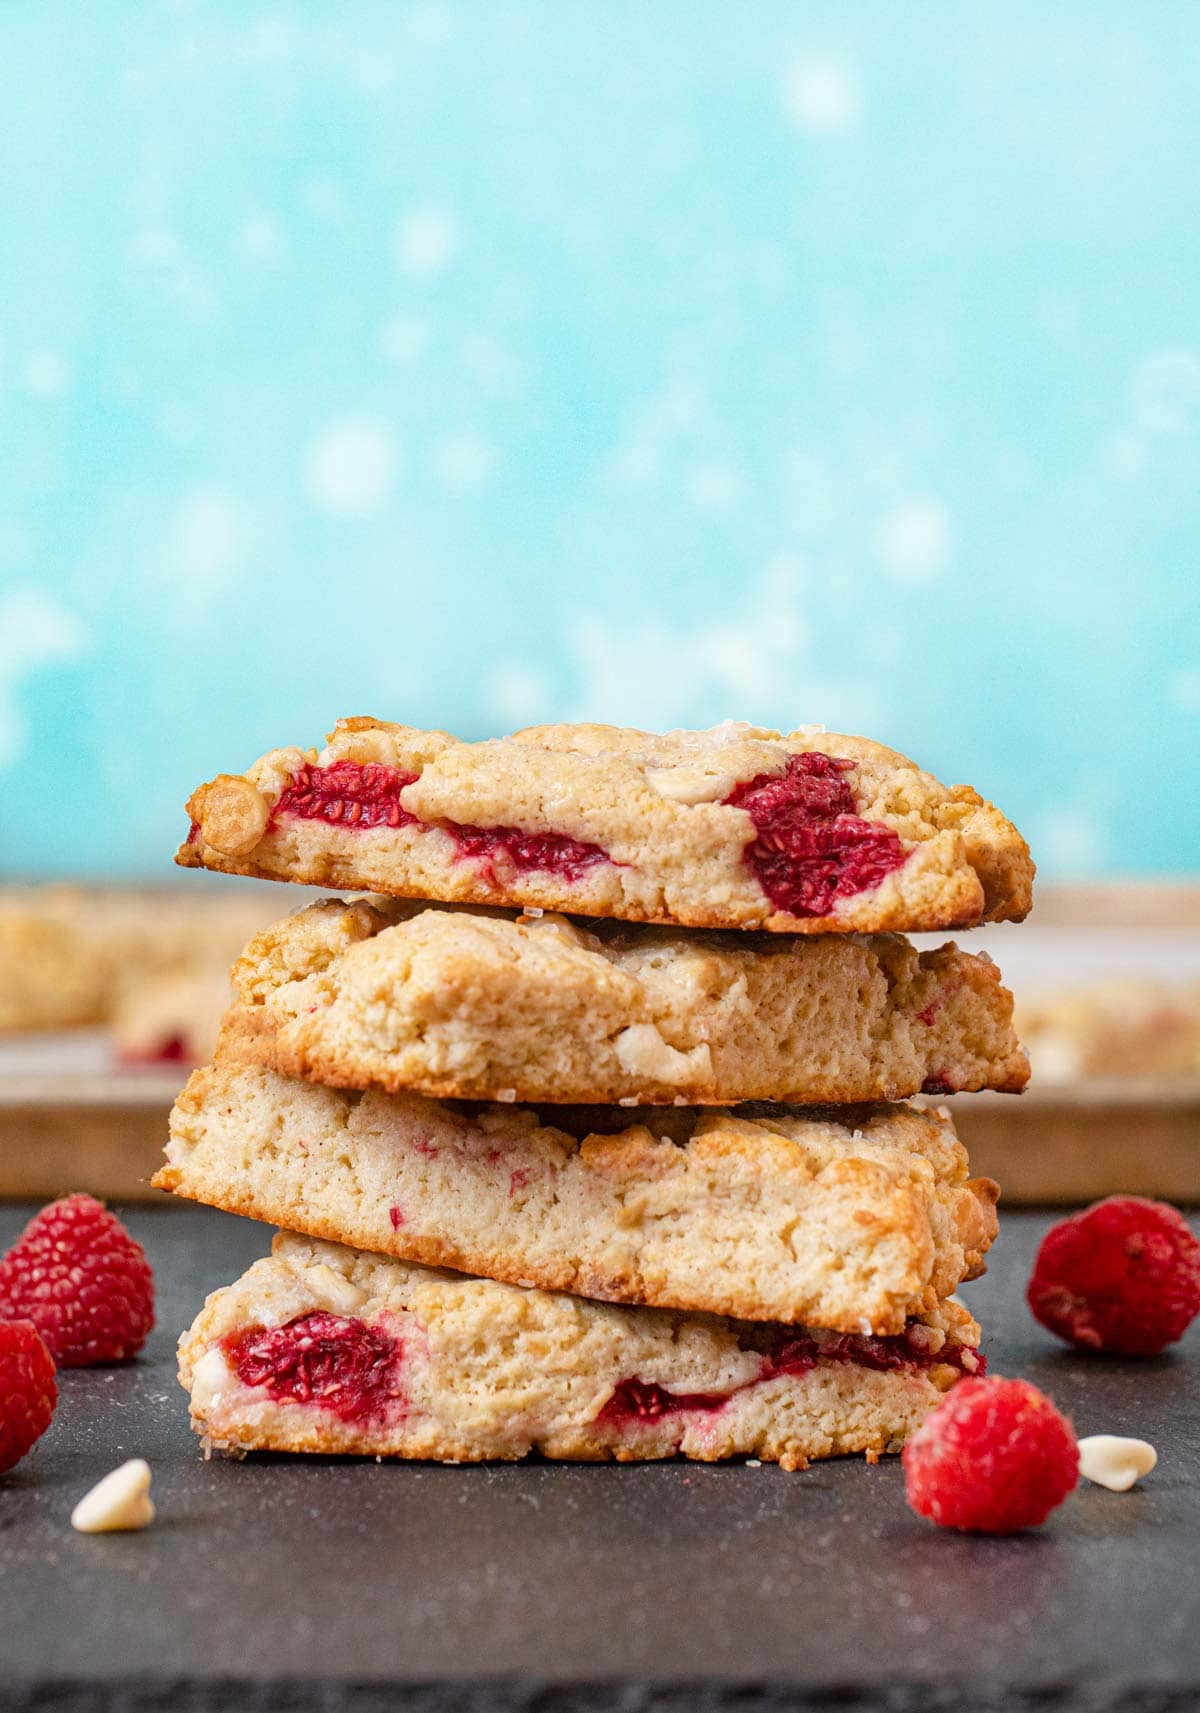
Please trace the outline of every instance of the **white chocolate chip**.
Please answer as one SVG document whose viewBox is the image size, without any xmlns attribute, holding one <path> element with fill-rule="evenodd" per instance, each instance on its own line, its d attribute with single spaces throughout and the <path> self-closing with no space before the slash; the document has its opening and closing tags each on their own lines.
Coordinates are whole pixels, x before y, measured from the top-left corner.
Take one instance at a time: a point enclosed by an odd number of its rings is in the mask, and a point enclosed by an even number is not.
<svg viewBox="0 0 1200 1713">
<path fill-rule="evenodd" d="M 328 1311 L 340 1316 L 352 1316 L 361 1305 L 367 1294 L 343 1275 L 323 1262 L 315 1262 L 305 1270 L 305 1282 L 315 1299 Z"/>
<path fill-rule="evenodd" d="M 248 854 L 260 841 L 268 824 L 271 807 L 253 782 L 240 776 L 220 775 L 208 785 L 201 787 L 191 800 L 191 811 L 200 828 L 200 836 L 205 844 L 224 855 L 241 856 Z"/>
<path fill-rule="evenodd" d="M 660 796 L 684 805 L 693 806 L 704 803 L 721 801 L 732 792 L 737 782 L 733 776 L 722 773 L 712 773 L 696 767 L 679 766 L 646 769 L 645 780 Z"/>
<path fill-rule="evenodd" d="M 155 1508 L 150 1496 L 151 1470 L 143 1459 L 132 1459 L 110 1472 L 78 1502 L 71 1514 L 72 1527 L 83 1534 L 143 1529 L 155 1519 Z"/>
<path fill-rule="evenodd" d="M 1122 1492 L 1130 1489 L 1138 1479 L 1152 1471 L 1157 1464 L 1157 1454 L 1153 1446 L 1141 1439 L 1102 1434 L 1081 1438 L 1078 1443 L 1080 1472 L 1086 1479 L 1114 1491 Z"/>
<path fill-rule="evenodd" d="M 193 1408 L 196 1412 L 211 1415 L 219 1408 L 226 1389 L 233 1391 L 240 1384 L 227 1363 L 221 1350 L 212 1346 L 196 1363 L 193 1373 L 191 1389 Z"/>
<path fill-rule="evenodd" d="M 245 776 L 272 805 L 289 786 L 300 769 L 317 763 L 317 753 L 311 749 L 306 750 L 294 747 L 272 751 L 248 768 Z"/>
<path fill-rule="evenodd" d="M 705 1079 L 711 1076 L 711 1056 L 708 1044 L 702 1042 L 685 1053 L 669 1045 L 652 1023 L 628 1025 L 614 1040 L 614 1048 L 618 1061 L 627 1074 L 660 1083 L 678 1083 L 695 1078 Z"/>
<path fill-rule="evenodd" d="M 707 729 L 697 730 L 685 728 L 676 728 L 664 734 L 667 741 L 692 751 L 716 750 L 751 738 L 769 740 L 778 735 L 743 721 L 727 720 Z"/>
<path fill-rule="evenodd" d="M 375 764 L 396 767 L 398 763 L 396 738 L 393 733 L 383 728 L 376 727 L 351 732 L 343 731 L 336 733 L 336 743 L 325 748 L 318 759 L 318 765 L 326 767 L 340 760 L 351 760 L 362 765 Z"/>
<path fill-rule="evenodd" d="M 540 937 L 553 936 L 567 944 L 586 948 L 595 943 L 567 917 L 559 912 L 546 912 L 542 908 L 535 911 L 526 911 L 517 920 L 517 926 Z"/>
</svg>

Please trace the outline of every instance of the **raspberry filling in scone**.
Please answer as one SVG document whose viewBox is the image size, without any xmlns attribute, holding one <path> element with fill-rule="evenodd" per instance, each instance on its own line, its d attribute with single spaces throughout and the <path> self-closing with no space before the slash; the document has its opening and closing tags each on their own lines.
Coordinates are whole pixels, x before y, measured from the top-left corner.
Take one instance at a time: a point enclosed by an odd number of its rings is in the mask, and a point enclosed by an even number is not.
<svg viewBox="0 0 1200 1713">
<path fill-rule="evenodd" d="M 746 848 L 743 858 L 772 904 L 779 910 L 798 917 L 828 917 L 839 900 L 874 889 L 908 860 L 898 835 L 888 826 L 860 818 L 847 776 L 856 763 L 815 751 L 790 756 L 784 776 L 762 775 L 738 785 L 723 802 L 749 812 L 758 836 Z"/>
<path fill-rule="evenodd" d="M 381 826 L 399 827 L 418 823 L 418 817 L 403 809 L 399 794 L 419 776 L 403 773 L 384 765 L 340 761 L 326 767 L 311 765 L 299 769 L 276 803 L 273 816 L 321 820 L 329 824 L 366 829 Z"/>
<path fill-rule="evenodd" d="M 723 801 L 750 814 L 758 836 L 745 848 L 744 860 L 775 909 L 800 917 L 829 916 L 838 900 L 873 889 L 905 862 L 907 854 L 893 829 L 860 817 L 846 776 L 856 764 L 815 751 L 790 756 L 784 776 L 764 774 L 739 784 Z M 328 767 L 305 765 L 275 803 L 274 818 L 319 819 L 331 825 L 363 828 L 423 825 L 400 801 L 402 792 L 419 778 L 382 765 L 340 761 Z M 572 882 L 594 864 L 612 860 L 601 847 L 555 833 L 530 833 L 515 827 L 484 827 L 444 821 L 436 823 L 455 840 L 460 860 L 476 860 L 490 876 L 499 857 L 519 873 L 541 869 Z"/>
<path fill-rule="evenodd" d="M 737 785 L 723 803 L 747 811 L 758 835 L 745 849 L 744 860 L 775 909 L 800 917 L 828 916 L 840 899 L 872 890 L 905 862 L 907 854 L 892 828 L 859 817 L 847 776 L 855 762 L 812 751 L 790 757 L 783 777 L 765 774 Z M 419 778 L 381 765 L 341 761 L 327 767 L 308 765 L 299 771 L 277 801 L 273 818 L 317 819 L 332 825 L 363 828 L 426 825 L 401 805 L 401 793 Z M 485 827 L 442 821 L 435 823 L 456 842 L 459 860 L 476 860 L 490 876 L 499 857 L 519 873 L 542 869 L 569 881 L 578 879 L 594 864 L 613 860 L 601 847 L 555 833 L 531 833 L 515 827 Z"/>
<path fill-rule="evenodd" d="M 456 842 L 459 860 L 476 861 L 490 879 L 500 865 L 521 873 L 542 870 L 572 882 L 597 863 L 612 861 L 603 849 L 559 834 L 527 832 L 515 827 L 486 827 L 442 821 L 426 824 L 400 804 L 401 792 L 419 778 L 382 765 L 340 761 L 329 767 L 307 766 L 297 773 L 276 804 L 273 818 L 319 819 L 330 825 L 362 828 L 436 825 Z"/>
<path fill-rule="evenodd" d="M 592 866 L 613 861 L 602 848 L 556 834 L 526 833 L 517 828 L 497 827 L 488 828 L 451 824 L 446 827 L 458 846 L 460 860 L 476 860 L 490 877 L 496 874 L 499 859 L 520 873 L 542 871 L 554 874 L 569 882 L 578 881 Z"/>
<path fill-rule="evenodd" d="M 891 1340 L 833 1333 L 806 1326 L 763 1326 L 702 1314 L 624 1308 L 477 1279 L 281 1233 L 270 1254 L 234 1285 L 213 1294 L 180 1344 L 180 1379 L 190 1394 L 193 1424 L 212 1445 L 237 1450 L 332 1452 L 456 1461 L 521 1458 L 536 1449 L 553 1458 L 634 1460 L 682 1455 L 707 1461 L 748 1454 L 798 1469 L 812 1457 L 897 1450 L 962 1375 L 982 1373 L 977 1326 L 962 1305 L 948 1298 Z"/>
<path fill-rule="evenodd" d="M 402 1343 L 376 1324 L 315 1310 L 277 1327 L 250 1328 L 222 1339 L 221 1349 L 243 1387 L 264 1389 L 273 1400 L 314 1406 L 331 1411 L 344 1423 L 368 1424 L 403 1414 L 406 1400 L 401 1383 Z M 883 1372 L 920 1371 L 947 1365 L 961 1374 L 983 1375 L 987 1359 L 967 1346 L 955 1345 L 935 1351 L 919 1336 L 928 1330 L 915 1322 L 902 1336 L 892 1338 L 795 1336 L 781 1328 L 774 1346 L 761 1353 L 761 1370 L 755 1378 L 728 1390 L 705 1392 L 673 1391 L 656 1382 L 632 1376 L 618 1380 L 595 1422 L 618 1431 L 671 1416 L 722 1411 L 741 1392 L 781 1377 L 809 1375 L 821 1362 L 848 1363 Z"/>
<path fill-rule="evenodd" d="M 780 1329 L 775 1346 L 763 1352 L 761 1373 L 746 1384 L 754 1387 L 782 1377 L 798 1378 L 813 1372 L 822 1362 L 851 1364 L 878 1372 L 922 1372 L 937 1367 L 950 1367 L 959 1375 L 983 1375 L 986 1371 L 986 1357 L 968 1346 L 952 1345 L 933 1350 L 920 1336 L 928 1330 L 914 1321 L 903 1335 L 894 1337 L 793 1335 L 788 1329 Z M 711 1413 L 723 1410 L 745 1386 L 724 1392 L 677 1392 L 635 1376 L 620 1380 L 596 1420 L 619 1429 L 637 1422 L 649 1422 L 692 1412 Z"/>
<path fill-rule="evenodd" d="M 316 1404 L 335 1413 L 342 1421 L 363 1423 L 381 1419 L 405 1402 L 399 1379 L 402 1355 L 400 1343 L 378 1326 L 316 1310 L 278 1327 L 250 1329 L 221 1341 L 226 1358 L 244 1386 L 265 1388 L 273 1399 Z"/>
</svg>

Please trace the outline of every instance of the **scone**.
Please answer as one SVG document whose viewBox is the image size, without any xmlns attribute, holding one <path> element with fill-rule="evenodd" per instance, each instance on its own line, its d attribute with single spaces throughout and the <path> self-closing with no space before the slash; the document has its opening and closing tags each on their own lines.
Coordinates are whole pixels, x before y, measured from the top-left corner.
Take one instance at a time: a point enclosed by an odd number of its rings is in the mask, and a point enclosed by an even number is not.
<svg viewBox="0 0 1200 1713">
<path fill-rule="evenodd" d="M 1033 1057 L 1038 1086 L 1074 1084 L 1098 1077 L 1159 1081 L 1200 1078 L 1200 984 L 1124 976 L 1101 980 L 1069 990 L 1041 993 L 1021 1003 L 1020 1014 Z"/>
<path fill-rule="evenodd" d="M 85 932 L 87 896 L 81 889 L 68 886 L 9 887 L 0 891 L 0 1033 L 85 1027 L 103 1022 L 109 1013 L 113 972 L 106 946 Z"/>
<path fill-rule="evenodd" d="M 147 976 L 143 981 L 123 985 L 114 1002 L 111 1020 L 113 1043 L 119 1063 L 130 1066 L 175 1062 L 195 1066 L 211 1058 L 231 996 L 227 966 L 223 963 L 210 968 L 198 967 Z"/>
<path fill-rule="evenodd" d="M 978 1272 L 996 1231 L 994 1182 L 969 1177 L 967 1158 L 947 1116 L 906 1106 L 809 1110 L 649 1108 L 635 1115 L 616 1108 L 526 1110 L 504 1105 L 466 1108 L 417 1096 L 335 1091 L 258 1069 L 219 1064 L 192 1074 L 173 1111 L 166 1157 L 154 1186 L 225 1210 L 388 1255 L 595 1298 L 892 1335 Z"/>
<path fill-rule="evenodd" d="M 192 1424 L 210 1446 L 224 1449 L 363 1454 L 443 1461 L 514 1460 L 536 1450 L 551 1458 L 629 1461 L 681 1456 L 706 1462 L 746 1454 L 793 1469 L 830 1454 L 896 1452 L 960 1375 L 981 1371 L 977 1325 L 954 1300 L 885 1339 L 609 1306 L 446 1273 L 284 1233 L 240 1281 L 213 1294 L 180 1345 L 180 1380 L 190 1395 Z"/>
<path fill-rule="evenodd" d="M 658 735 L 599 725 L 549 726 L 478 744 L 366 718 L 340 721 L 325 750 L 275 749 L 241 775 L 223 774 L 195 791 L 188 806 L 193 826 L 176 859 L 183 865 L 406 897 L 530 907 L 647 922 L 791 932 L 932 930 L 1024 916 L 1030 907 L 1033 868 L 1024 839 L 998 811 L 967 786 L 946 788 L 903 756 L 868 740 L 805 727 L 786 736 L 733 722 L 710 731 Z"/>
<path fill-rule="evenodd" d="M 540 1102 L 722 1104 L 771 1098 L 796 1104 L 903 1099 L 919 1092 L 1024 1088 L 1029 1068 L 1012 1026 L 1012 1000 L 992 963 L 949 946 L 920 954 L 901 937 L 731 935 L 596 922 L 584 927 L 552 913 L 517 920 L 498 912 L 328 901 L 303 910 L 257 935 L 233 970 L 235 1001 L 223 1024 L 219 1055 L 339 1087 L 409 1089 L 446 1097 Z"/>
<path fill-rule="evenodd" d="M 266 888 L 199 896 L 151 889 L 89 888 L 63 885 L 0 888 L 0 1033 L 117 1023 L 123 1049 L 149 1057 L 151 1045 L 169 1046 L 172 1035 L 180 1035 L 198 1051 L 212 1034 L 214 988 L 228 996 L 227 970 L 250 936 L 272 919 Z M 159 984 L 181 983 L 198 978 L 199 1027 L 191 1026 L 185 992 L 177 985 L 172 998 Z M 174 1015 L 155 1028 L 148 1019 L 153 1004 L 162 1000 Z"/>
</svg>

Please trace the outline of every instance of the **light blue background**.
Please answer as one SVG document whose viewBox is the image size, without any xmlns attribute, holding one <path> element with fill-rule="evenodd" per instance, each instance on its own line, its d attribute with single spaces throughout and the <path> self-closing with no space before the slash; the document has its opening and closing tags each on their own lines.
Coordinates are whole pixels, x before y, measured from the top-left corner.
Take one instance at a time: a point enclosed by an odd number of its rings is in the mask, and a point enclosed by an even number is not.
<svg viewBox="0 0 1200 1713">
<path fill-rule="evenodd" d="M 994 796 L 1023 824 L 1047 873 L 1200 868 L 1194 753 L 1200 720 L 1200 6 L 1181 4 L 708 4 L 693 0 L 543 4 L 29 4 L 0 8 L 0 866 L 7 873 L 92 869 L 164 875 L 191 785 L 281 742 L 316 742 L 338 714 L 368 712 L 478 735 L 572 715 L 667 726 L 732 718 L 866 730 Z"/>
</svg>

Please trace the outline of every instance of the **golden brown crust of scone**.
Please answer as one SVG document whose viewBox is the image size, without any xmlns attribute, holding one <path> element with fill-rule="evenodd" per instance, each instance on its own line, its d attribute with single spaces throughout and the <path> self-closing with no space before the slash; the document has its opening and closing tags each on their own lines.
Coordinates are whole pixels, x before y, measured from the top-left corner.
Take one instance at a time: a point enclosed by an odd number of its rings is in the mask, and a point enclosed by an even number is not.
<svg viewBox="0 0 1200 1713">
<path fill-rule="evenodd" d="M 615 1301 L 891 1334 L 979 1272 L 996 1231 L 994 1183 L 969 1177 L 966 1156 L 947 1117 L 908 1106 L 794 1111 L 776 1106 L 737 1109 L 648 1108 L 635 1119 L 623 1109 L 545 1109 L 539 1114 L 508 1105 L 458 1107 L 412 1095 L 342 1093 L 249 1067 L 219 1064 L 193 1074 L 172 1115 L 166 1162 L 154 1185 L 235 1212 L 364 1249 L 502 1280 Z"/>
<path fill-rule="evenodd" d="M 960 1303 L 947 1300 L 905 1333 L 933 1358 L 919 1368 L 885 1372 L 819 1353 L 836 1345 L 836 1335 L 802 1329 L 818 1353 L 806 1372 L 780 1372 L 768 1357 L 798 1333 L 704 1316 L 622 1308 L 450 1275 L 281 1232 L 270 1257 L 255 1264 L 239 1282 L 213 1294 L 180 1343 L 180 1381 L 191 1396 L 193 1425 L 212 1445 L 235 1450 L 266 1449 L 467 1461 L 520 1458 L 535 1449 L 552 1458 L 638 1460 L 678 1455 L 707 1461 L 747 1454 L 799 1469 L 813 1456 L 896 1451 L 972 1359 L 980 1331 Z M 348 1420 L 319 1401 L 302 1401 L 239 1379 L 228 1341 L 317 1312 L 375 1328 L 392 1342 L 396 1365 L 389 1398 L 367 1416 Z M 722 1400 L 650 1418 L 605 1410 L 621 1382 L 632 1379 L 675 1396 Z"/>
<path fill-rule="evenodd" d="M 236 999 L 224 1022 L 218 1056 L 339 1087 L 409 1089 L 444 1098 L 592 1103 L 722 1105 L 767 1098 L 798 1104 L 896 1100 L 922 1091 L 1022 1090 L 1029 1068 L 1012 1026 L 1012 999 L 992 962 L 948 946 L 919 954 L 901 937 L 736 935 L 569 921 L 559 916 L 513 919 L 503 913 L 326 900 L 256 935 L 233 972 Z"/>
<path fill-rule="evenodd" d="M 1024 839 L 1000 813 L 969 787 L 946 787 L 898 753 L 868 740 L 806 728 L 787 735 L 732 724 L 709 733 L 649 734 L 604 726 L 535 727 L 512 738 L 468 745 L 441 733 L 359 718 L 340 721 L 324 752 L 288 748 L 267 754 L 243 776 L 223 774 L 194 792 L 188 806 L 195 829 L 175 859 L 185 866 L 403 897 L 542 908 L 652 923 L 799 933 L 941 930 L 1024 916 L 1030 908 L 1033 868 Z M 894 830 L 908 852 L 904 864 L 872 889 L 841 900 L 831 915 L 802 917 L 774 908 L 742 857 L 756 833 L 748 812 L 721 800 L 740 782 L 783 773 L 790 755 L 814 750 L 853 763 L 852 784 L 858 815 Z M 421 823 L 363 829 L 275 815 L 280 796 L 303 767 L 340 761 L 388 767 L 418 778 L 401 793 L 403 808 Z M 611 859 L 567 880 L 543 869 L 513 870 L 463 857 L 446 826 L 519 829 L 528 834 L 553 834 L 603 849 Z"/>
</svg>

